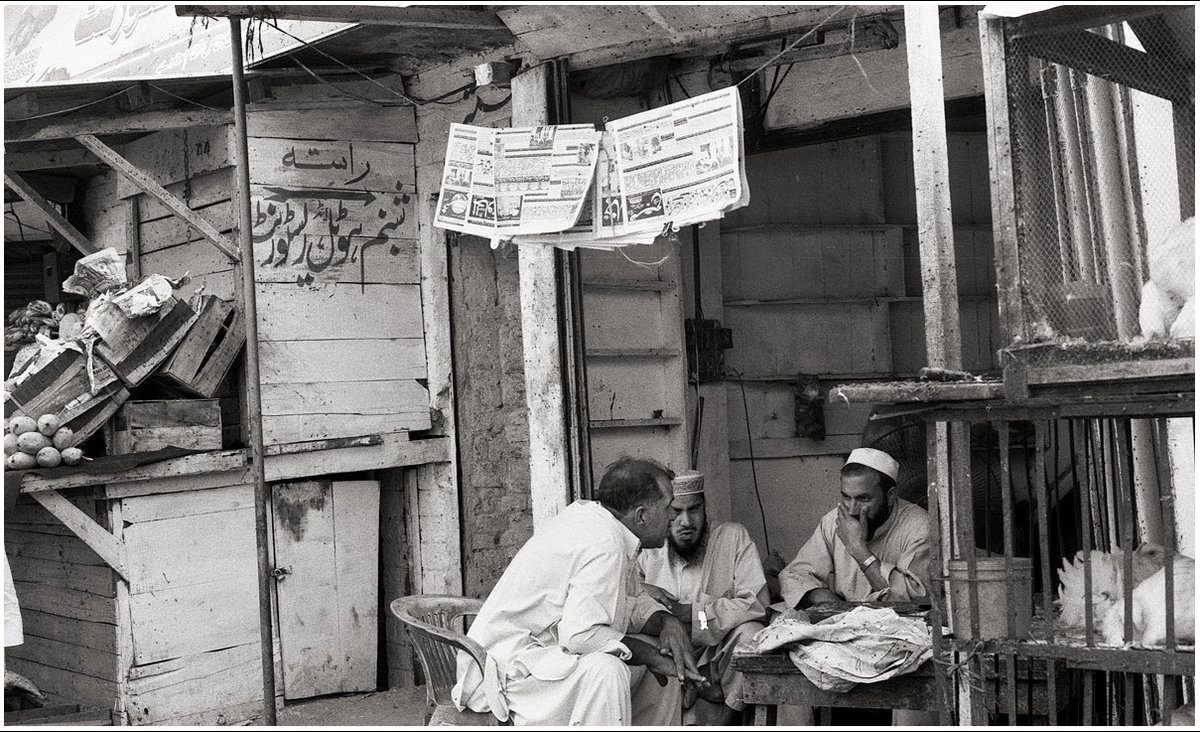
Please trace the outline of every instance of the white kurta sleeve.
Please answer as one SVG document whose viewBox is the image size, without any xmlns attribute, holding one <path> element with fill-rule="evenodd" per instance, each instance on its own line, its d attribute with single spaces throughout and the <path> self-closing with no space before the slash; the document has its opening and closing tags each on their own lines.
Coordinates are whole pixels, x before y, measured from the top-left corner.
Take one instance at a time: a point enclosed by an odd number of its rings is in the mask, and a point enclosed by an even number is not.
<svg viewBox="0 0 1200 732">
<path fill-rule="evenodd" d="M 628 657 L 629 652 L 622 642 L 625 633 L 617 628 L 619 613 L 624 611 L 622 604 L 625 558 L 613 552 L 596 552 L 583 558 L 570 580 L 558 630 L 559 645 L 573 654 L 602 653 L 616 653 L 623 658 Z"/>
<path fill-rule="evenodd" d="M 927 529 L 924 524 L 915 524 L 908 528 L 901 553 L 895 564 L 880 561 L 880 571 L 889 583 L 889 588 L 884 595 L 889 601 L 916 601 L 923 600 L 928 597 L 929 555 L 929 545 Z"/>
<path fill-rule="evenodd" d="M 834 571 L 832 542 L 826 535 L 824 530 L 826 521 L 824 517 L 809 539 L 801 548 L 794 559 L 779 575 L 781 593 L 788 609 L 795 608 L 802 598 L 812 589 L 829 587 L 828 580 Z"/>
</svg>

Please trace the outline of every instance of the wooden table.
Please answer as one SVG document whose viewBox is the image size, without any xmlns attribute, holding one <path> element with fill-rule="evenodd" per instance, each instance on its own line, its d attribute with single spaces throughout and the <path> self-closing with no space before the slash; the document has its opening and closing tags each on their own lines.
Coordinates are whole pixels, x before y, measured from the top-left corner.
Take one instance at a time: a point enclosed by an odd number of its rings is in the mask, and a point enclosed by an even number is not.
<svg viewBox="0 0 1200 732">
<path fill-rule="evenodd" d="M 937 690 L 933 662 L 926 662 L 911 673 L 871 684 L 861 684 L 847 692 L 823 691 L 809 681 L 782 650 L 760 655 L 742 647 L 735 651 L 732 664 L 745 676 L 744 698 L 747 703 L 755 705 L 755 725 L 775 725 L 778 704 L 814 706 L 937 711 Z M 1027 678 L 1029 659 L 1020 659 L 1017 677 L 1017 702 L 1019 715 L 1031 715 L 1030 721 L 1046 720 L 1049 706 L 1045 664 L 1035 664 L 1032 679 Z M 984 687 L 987 707 L 992 713 L 1004 713 L 1008 687 L 1002 676 L 989 669 Z M 1055 673 L 1056 697 L 1061 707 L 1068 700 L 1069 688 L 1065 666 L 1058 664 Z"/>
<path fill-rule="evenodd" d="M 814 707 L 842 707 L 920 710 L 932 711 L 936 709 L 936 692 L 933 665 L 927 662 L 911 673 L 876 683 L 859 685 L 847 692 L 823 691 L 810 682 L 782 651 L 765 654 L 735 651 L 733 665 L 745 675 L 744 698 L 747 703 L 755 705 L 755 725 L 774 725 L 778 704 L 807 705 Z"/>
</svg>

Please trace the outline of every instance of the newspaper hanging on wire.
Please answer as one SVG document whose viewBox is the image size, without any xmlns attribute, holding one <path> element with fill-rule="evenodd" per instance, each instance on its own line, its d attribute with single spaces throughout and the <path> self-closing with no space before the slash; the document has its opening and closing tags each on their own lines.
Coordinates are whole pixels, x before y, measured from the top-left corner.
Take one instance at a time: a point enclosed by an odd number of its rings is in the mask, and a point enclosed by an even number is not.
<svg viewBox="0 0 1200 732">
<path fill-rule="evenodd" d="M 435 225 L 492 239 L 507 238 L 523 233 L 541 233 L 562 231 L 573 226 L 578 219 L 595 170 L 600 134 L 592 125 L 571 125 L 497 129 L 453 124 L 450 132 Z"/>
<path fill-rule="evenodd" d="M 736 88 L 728 88 L 607 123 L 603 136 L 588 125 L 496 130 L 453 124 L 435 225 L 491 238 L 558 246 L 611 248 L 633 243 L 649 243 L 665 229 L 718 219 L 726 212 L 748 204 L 749 192 L 744 173 L 743 125 L 740 99 Z M 581 185 L 578 176 L 584 172 L 585 152 L 590 158 L 589 178 Z M 521 188 L 544 180 L 550 190 Z M 501 196 L 517 194 L 518 200 L 501 205 Z M 562 147 L 544 140 L 562 138 Z M 557 184 L 569 173 L 570 185 Z M 507 157 L 502 174 L 499 155 Z M 568 190 L 576 208 L 567 206 Z M 530 138 L 541 135 L 540 147 Z"/>
</svg>

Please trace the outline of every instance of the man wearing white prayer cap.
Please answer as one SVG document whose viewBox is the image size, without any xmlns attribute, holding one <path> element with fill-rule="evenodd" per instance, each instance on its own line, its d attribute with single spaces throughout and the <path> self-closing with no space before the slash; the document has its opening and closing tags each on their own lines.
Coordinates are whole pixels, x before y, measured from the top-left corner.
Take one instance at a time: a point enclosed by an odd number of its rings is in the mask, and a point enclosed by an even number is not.
<svg viewBox="0 0 1200 732">
<path fill-rule="evenodd" d="M 923 508 L 897 497 L 895 487 L 900 464 L 882 450 L 864 447 L 852 451 L 841 469 L 839 505 L 822 518 L 816 530 L 794 559 L 779 575 L 781 593 L 788 608 L 804 608 L 829 602 L 879 600 L 902 601 L 925 601 L 928 595 L 929 552 L 927 514 Z"/>
<path fill-rule="evenodd" d="M 711 683 L 707 688 L 691 686 L 683 695 L 684 723 L 726 725 L 738 722 L 746 704 L 742 699 L 744 678 L 731 664 L 734 649 L 742 639 L 750 638 L 764 627 L 769 596 L 758 550 L 743 525 L 732 522 L 710 524 L 707 518 L 703 475 L 694 471 L 681 473 L 672 480 L 673 496 L 669 534 L 665 547 L 644 549 L 636 560 L 644 575 L 645 591 L 672 612 L 689 629 L 698 666 Z"/>
</svg>

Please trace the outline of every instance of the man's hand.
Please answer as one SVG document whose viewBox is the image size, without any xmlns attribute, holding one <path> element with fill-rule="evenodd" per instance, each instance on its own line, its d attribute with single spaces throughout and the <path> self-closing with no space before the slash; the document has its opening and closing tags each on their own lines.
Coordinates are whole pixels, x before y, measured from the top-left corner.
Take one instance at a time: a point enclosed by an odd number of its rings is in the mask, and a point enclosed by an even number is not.
<svg viewBox="0 0 1200 732">
<path fill-rule="evenodd" d="M 648 583 L 642 585 L 646 594 L 656 601 L 668 608 L 677 602 L 677 598 L 665 589 Z"/>
<path fill-rule="evenodd" d="M 708 682 L 704 675 L 700 672 L 695 662 L 690 635 L 679 620 L 672 615 L 664 617 L 659 635 L 659 644 L 660 654 L 670 657 L 673 662 L 674 674 L 682 683 L 695 683 L 703 688 Z"/>
<path fill-rule="evenodd" d="M 676 597 L 671 593 L 663 588 L 648 583 L 643 585 L 645 593 L 653 599 L 661 604 L 685 626 L 691 626 L 692 605 L 679 603 Z"/>
<path fill-rule="evenodd" d="M 862 515 L 854 517 L 839 503 L 836 533 L 856 561 L 860 562 L 865 561 L 870 552 L 867 545 L 868 526 L 866 516 Z"/>
</svg>

